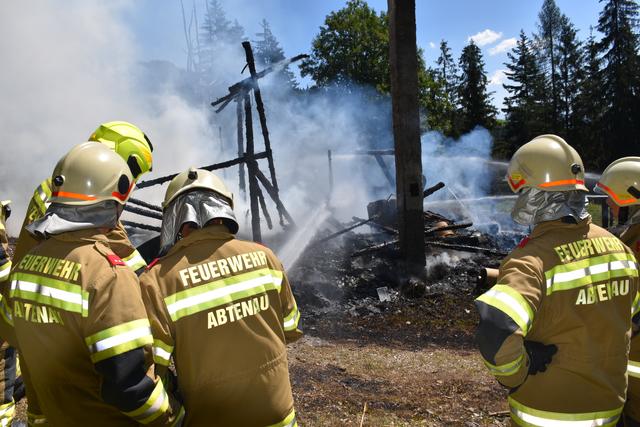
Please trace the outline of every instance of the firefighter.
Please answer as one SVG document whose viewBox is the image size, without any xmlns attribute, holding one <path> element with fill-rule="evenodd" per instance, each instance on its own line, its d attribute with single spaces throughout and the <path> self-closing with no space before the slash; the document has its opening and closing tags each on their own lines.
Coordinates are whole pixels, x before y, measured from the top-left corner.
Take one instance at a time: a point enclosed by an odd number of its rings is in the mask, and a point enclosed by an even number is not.
<svg viewBox="0 0 640 427">
<path fill-rule="evenodd" d="M 121 156 L 126 162 L 135 180 L 152 169 L 152 155 L 153 147 L 147 135 L 133 124 L 123 121 L 112 121 L 100 125 L 89 137 L 89 141 L 101 142 Z M 16 245 L 13 259 L 15 264 L 19 263 L 22 257 L 32 249 L 38 242 L 37 238 L 27 231 L 26 227 L 34 221 L 43 217 L 50 203 L 52 188 L 51 178 L 49 177 L 42 182 L 35 190 L 28 206 L 27 211 Z M 111 235 L 111 248 L 124 262 L 138 274 L 142 273 L 146 266 L 146 262 L 130 242 L 122 224 L 118 223 Z M 28 412 L 29 420 L 29 425 L 42 424 L 44 418 L 40 411 L 36 396 L 30 392 L 28 368 L 24 363 L 22 366 L 24 378 L 27 383 L 26 391 L 29 404 Z"/>
<path fill-rule="evenodd" d="M 626 157 L 615 161 L 606 168 L 593 191 L 608 195 L 607 202 L 621 229 L 620 239 L 634 251 L 637 260 L 640 259 L 640 157 Z M 640 426 L 640 327 L 633 331 L 630 354 L 627 371 L 628 377 L 627 401 L 625 406 L 624 415 L 625 419 L 623 425 L 629 427 Z M 640 313 L 635 317 L 636 323 L 640 323 Z M 639 311 L 640 307 L 635 307 L 634 311 Z"/>
<path fill-rule="evenodd" d="M 129 168 L 121 157 L 104 145 L 96 142 L 86 142 L 75 147 L 59 161 L 52 175 L 52 194 L 46 215 L 26 228 L 42 241 L 14 265 L 10 278 L 11 287 L 8 302 L 21 355 L 29 368 L 31 383 L 45 417 L 51 425 L 84 426 L 140 425 L 161 426 L 179 424 L 184 411 L 165 390 L 162 382 L 154 373 L 151 351 L 152 336 L 136 275 L 111 248 L 111 235 L 133 186 L 133 178 Z"/>
<path fill-rule="evenodd" d="M 15 357 L 15 351 L 5 339 L 0 346 L 0 427 L 10 426 L 15 414 L 15 403 L 13 397 L 14 384 L 16 380 Z M 4 282 L 8 279 L 12 263 L 9 253 L 7 233 L 5 227 L 5 223 L 11 212 L 10 205 L 10 200 L 0 201 L 0 283 Z M 7 338 L 7 335 L 12 332 L 9 328 L 3 327 L 1 330 L 1 336 Z M 0 302 L 0 316 L 4 316 L 5 320 L 1 325 L 6 325 L 8 314 L 2 311 Z"/>
<path fill-rule="evenodd" d="M 88 140 L 101 142 L 121 156 L 126 162 L 136 182 L 142 174 L 152 170 L 152 155 L 153 147 L 147 135 L 133 124 L 123 121 L 114 121 L 101 124 L 91 135 Z M 14 257 L 14 263 L 19 262 L 23 255 L 27 253 L 38 241 L 25 230 L 26 226 L 44 215 L 50 202 L 52 182 L 48 177 L 35 189 L 29 205 L 27 211 L 16 246 Z M 123 260 L 127 265 L 139 274 L 143 272 L 147 263 L 129 241 L 123 226 L 119 223 L 113 233 L 113 240 L 112 248 Z"/>
<path fill-rule="evenodd" d="M 511 215 L 516 222 L 533 227 L 532 232 L 501 262 L 497 284 L 475 301 L 481 318 L 476 337 L 486 366 L 499 382 L 510 389 L 508 400 L 513 425 L 525 426 L 576 425 L 614 426 L 621 415 L 625 399 L 627 359 L 631 332 L 632 306 L 638 303 L 638 266 L 631 250 L 606 230 L 592 224 L 586 206 L 583 163 L 578 153 L 561 138 L 554 135 L 541 135 L 518 149 L 509 162 L 507 180 L 512 190 L 518 195 Z"/>
<path fill-rule="evenodd" d="M 209 171 L 191 168 L 175 177 L 168 186 L 163 205 L 161 249 L 166 255 L 151 263 L 141 278 L 143 297 L 148 311 L 154 337 L 154 358 L 158 372 L 166 372 L 172 357 L 175 363 L 179 393 L 183 397 L 186 413 L 185 426 L 297 426 L 288 371 L 286 344 L 300 338 L 302 333 L 298 327 L 300 315 L 282 264 L 269 249 L 256 243 L 235 239 L 239 227 L 233 211 L 233 196 L 219 178 Z"/>
</svg>

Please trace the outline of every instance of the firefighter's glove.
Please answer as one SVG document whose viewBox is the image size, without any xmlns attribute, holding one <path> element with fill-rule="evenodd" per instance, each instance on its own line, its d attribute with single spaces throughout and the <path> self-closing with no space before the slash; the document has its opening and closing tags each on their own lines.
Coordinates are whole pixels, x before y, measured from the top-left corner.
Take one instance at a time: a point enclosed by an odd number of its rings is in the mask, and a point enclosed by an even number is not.
<svg viewBox="0 0 640 427">
<path fill-rule="evenodd" d="M 180 403 L 184 403 L 182 397 L 178 388 L 178 381 L 177 376 L 173 369 L 169 368 L 166 372 L 163 381 L 166 390 L 170 392 Z"/>
<path fill-rule="evenodd" d="M 533 376 L 539 372 L 545 372 L 548 365 L 557 351 L 557 346 L 552 344 L 548 345 L 533 341 L 524 341 L 524 345 L 529 359 L 529 364 L 528 373 Z"/>
<path fill-rule="evenodd" d="M 17 403 L 21 400 L 21 399 L 25 397 L 26 393 L 23 378 L 22 376 L 18 376 L 15 381 L 14 385 L 13 398 L 16 404 Z"/>
</svg>

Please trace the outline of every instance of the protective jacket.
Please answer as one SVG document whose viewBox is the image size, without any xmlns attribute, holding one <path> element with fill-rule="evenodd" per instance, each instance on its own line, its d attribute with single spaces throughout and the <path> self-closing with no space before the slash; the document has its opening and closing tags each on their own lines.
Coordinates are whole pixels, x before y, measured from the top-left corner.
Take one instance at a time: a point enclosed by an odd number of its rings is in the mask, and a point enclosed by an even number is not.
<svg viewBox="0 0 640 427">
<path fill-rule="evenodd" d="M 4 221 L 0 219 L 0 283 L 8 278 L 12 264 L 8 246 L 8 236 L 5 227 Z"/>
<path fill-rule="evenodd" d="M 632 335 L 628 369 L 628 379 L 627 402 L 625 406 L 625 414 L 640 424 L 640 312 L 640 300 L 637 300 L 633 311 L 637 313 L 634 318 L 634 322 L 637 326 Z M 637 260 L 640 259 L 640 224 L 633 224 L 621 234 L 620 239 L 633 250 Z"/>
<path fill-rule="evenodd" d="M 79 426 L 175 425 L 183 414 L 181 407 L 166 393 L 161 380 L 154 375 L 151 353 L 152 336 L 136 276 L 111 249 L 109 236 L 100 233 L 98 229 L 89 229 L 55 235 L 43 241 L 17 263 L 11 273 L 8 303 L 4 308 L 10 313 L 22 357 L 28 366 L 33 389 L 44 414 L 51 425 Z"/>
<path fill-rule="evenodd" d="M 14 342 L 15 340 L 10 316 L 7 311 L 1 309 L 7 305 L 2 303 L 8 289 L 8 281 L 10 272 L 13 265 L 9 252 L 8 239 L 4 222 L 0 216 L 0 336 L 2 340 Z M 2 371 L 0 371 L 0 383 L 2 380 Z"/>
<path fill-rule="evenodd" d="M 141 277 L 141 285 L 154 336 L 154 358 L 158 372 L 165 371 L 173 356 L 177 373 L 178 389 L 183 398 L 186 412 L 185 426 L 297 426 L 288 371 L 286 344 L 299 338 L 303 334 L 298 328 L 300 314 L 281 263 L 269 249 L 256 243 L 238 240 L 223 225 L 211 225 L 202 229 L 196 230 L 173 246 L 166 256 L 153 263 Z"/>
<path fill-rule="evenodd" d="M 52 193 L 51 178 L 47 178 L 35 189 L 27 209 L 27 213 L 23 222 L 16 245 L 13 259 L 14 263 L 18 263 L 26 253 L 28 253 L 38 243 L 38 239 L 28 232 L 25 227 L 38 219 L 43 217 L 50 203 L 48 201 Z M 142 257 L 129 240 L 122 224 L 119 221 L 117 226 L 110 234 L 111 248 L 125 263 L 129 267 L 138 274 L 141 274 L 146 266 L 146 263 Z"/>
<path fill-rule="evenodd" d="M 480 321 L 477 337 L 481 353 L 488 368 L 502 384 L 510 388 L 509 401 L 512 424 L 522 426 L 547 426 L 562 422 L 574 422 L 578 425 L 613 426 L 621 415 L 625 399 L 627 361 L 631 331 L 632 307 L 638 300 L 638 266 L 631 250 L 605 230 L 595 225 L 588 218 L 575 224 L 561 220 L 539 223 L 528 237 L 501 263 L 497 284 L 476 300 Z M 557 352 L 544 372 L 528 374 L 530 361 L 523 340 L 557 346 Z"/>
<path fill-rule="evenodd" d="M 13 331 L 7 327 L 8 323 L 8 315 L 0 309 L 0 316 L 2 316 L 4 321 L 0 322 L 0 336 L 2 336 L 0 343 L 0 427 L 10 426 L 15 413 L 15 404 L 13 398 L 13 393 L 16 376 L 16 356 L 15 349 L 9 346 L 7 339 L 10 339 L 8 335 L 13 335 Z M 12 263 L 9 254 L 8 239 L 3 218 L 0 216 L 0 283 L 4 282 L 8 279 Z"/>
</svg>

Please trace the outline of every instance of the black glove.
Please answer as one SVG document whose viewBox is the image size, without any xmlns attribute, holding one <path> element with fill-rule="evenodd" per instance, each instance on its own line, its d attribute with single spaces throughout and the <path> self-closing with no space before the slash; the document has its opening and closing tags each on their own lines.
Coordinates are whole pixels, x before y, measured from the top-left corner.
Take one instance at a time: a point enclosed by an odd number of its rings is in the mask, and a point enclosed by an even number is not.
<svg viewBox="0 0 640 427">
<path fill-rule="evenodd" d="M 22 376 L 18 376 L 15 381 L 14 385 L 13 398 L 15 402 L 16 403 L 17 403 L 23 398 L 24 398 L 26 393 L 24 384 Z"/>
<path fill-rule="evenodd" d="M 539 372 L 545 372 L 548 365 L 557 351 L 557 346 L 552 344 L 546 345 L 542 343 L 531 341 L 524 340 L 524 345 L 529 358 L 529 364 L 528 373 L 533 376 Z"/>
<path fill-rule="evenodd" d="M 177 376 L 174 370 L 170 368 L 168 368 L 163 379 L 163 383 L 167 391 L 168 391 L 182 404 L 184 401 L 178 388 L 178 381 Z"/>
</svg>

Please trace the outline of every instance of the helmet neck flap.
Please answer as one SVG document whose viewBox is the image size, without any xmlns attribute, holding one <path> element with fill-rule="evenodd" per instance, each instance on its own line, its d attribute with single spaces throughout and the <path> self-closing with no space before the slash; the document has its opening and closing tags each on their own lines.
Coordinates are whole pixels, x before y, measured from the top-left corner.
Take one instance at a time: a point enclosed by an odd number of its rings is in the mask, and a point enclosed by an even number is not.
<svg viewBox="0 0 640 427">
<path fill-rule="evenodd" d="M 239 227 L 234 213 L 227 199 L 213 191 L 208 190 L 196 189 L 179 195 L 172 200 L 164 209 L 161 230 L 160 254 L 164 255 L 181 239 L 180 232 L 184 223 L 190 223 L 199 229 L 205 227 L 208 222 L 214 219 L 222 219 L 224 223 L 232 234 L 236 234 Z"/>
<path fill-rule="evenodd" d="M 87 229 L 98 228 L 115 228 L 124 206 L 112 200 L 107 200 L 102 202 L 90 205 L 66 205 L 58 203 L 52 203 L 47 210 L 44 216 L 40 219 L 35 221 L 26 227 L 27 231 L 36 237 L 46 239 L 53 235 Z"/>
</svg>

